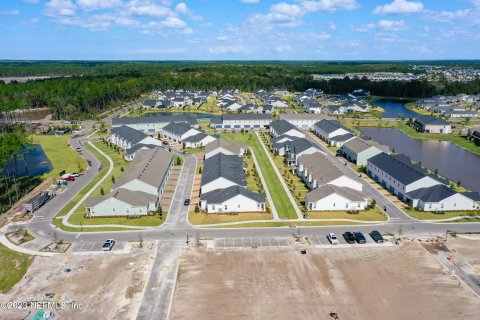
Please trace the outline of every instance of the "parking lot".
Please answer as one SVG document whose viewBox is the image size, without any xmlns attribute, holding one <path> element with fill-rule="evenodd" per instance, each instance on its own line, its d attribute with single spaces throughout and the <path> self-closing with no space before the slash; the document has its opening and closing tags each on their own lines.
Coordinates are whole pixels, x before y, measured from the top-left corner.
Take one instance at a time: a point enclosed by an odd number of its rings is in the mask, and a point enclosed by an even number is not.
<svg viewBox="0 0 480 320">
<path fill-rule="evenodd" d="M 103 250 L 103 242 L 78 242 L 71 246 L 70 251 L 75 253 L 102 252 Z M 126 253 L 130 252 L 132 246 L 130 242 L 122 241 L 121 242 L 117 241 L 110 252 L 121 253 Z"/>
<path fill-rule="evenodd" d="M 327 238 L 327 233 L 317 233 L 319 234 L 303 237 L 294 235 L 290 238 L 268 237 L 256 237 L 234 238 L 224 238 L 215 240 L 215 247 L 219 249 L 226 248 L 246 248 L 277 247 L 288 247 L 296 244 L 301 245 L 322 246 L 332 246 Z M 338 246 L 384 246 L 389 245 L 392 243 L 385 238 L 385 243 L 376 244 L 368 234 L 363 233 L 366 240 L 366 244 L 360 244 L 356 243 L 352 244 L 348 244 L 341 234 L 336 234 L 338 241 Z"/>
</svg>

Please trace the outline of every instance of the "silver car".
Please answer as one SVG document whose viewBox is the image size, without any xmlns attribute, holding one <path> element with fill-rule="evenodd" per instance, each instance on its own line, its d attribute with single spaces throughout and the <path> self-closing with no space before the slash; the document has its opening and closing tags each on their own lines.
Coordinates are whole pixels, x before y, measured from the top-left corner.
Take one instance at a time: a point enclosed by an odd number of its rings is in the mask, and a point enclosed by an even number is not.
<svg viewBox="0 0 480 320">
<path fill-rule="evenodd" d="M 333 233 L 329 233 L 327 236 L 327 238 L 332 245 L 336 245 L 338 244 L 338 240 L 335 234 Z"/>
</svg>

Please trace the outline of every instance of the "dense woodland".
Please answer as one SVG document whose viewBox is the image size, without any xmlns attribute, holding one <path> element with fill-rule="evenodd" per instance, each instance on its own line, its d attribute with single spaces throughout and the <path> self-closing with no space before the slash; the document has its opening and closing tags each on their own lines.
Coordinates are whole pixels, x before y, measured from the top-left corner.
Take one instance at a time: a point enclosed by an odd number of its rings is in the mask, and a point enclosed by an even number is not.
<svg viewBox="0 0 480 320">
<path fill-rule="evenodd" d="M 0 62 L 0 76 L 19 76 L 48 75 L 65 77 L 20 83 L 0 84 L 0 111 L 28 108 L 49 107 L 56 119 L 80 119 L 93 118 L 99 113 L 119 104 L 124 101 L 136 98 L 142 93 L 155 89 L 227 89 L 236 88 L 247 91 L 280 87 L 295 91 L 301 91 L 311 87 L 320 88 L 330 94 L 349 92 L 359 88 L 370 90 L 372 94 L 382 96 L 416 98 L 427 97 L 437 94 L 455 94 L 459 93 L 476 94 L 480 92 L 480 80 L 467 83 L 435 83 L 423 81 L 405 82 L 388 81 L 380 82 L 372 82 L 365 79 L 349 79 L 326 81 L 313 81 L 310 75 L 314 73 L 336 73 L 381 71 L 400 72 L 412 72 L 408 66 L 415 62 L 310 62 L 306 61 L 292 62 L 148 62 L 12 62 Z M 470 62 L 471 66 L 476 66 L 477 62 Z"/>
</svg>

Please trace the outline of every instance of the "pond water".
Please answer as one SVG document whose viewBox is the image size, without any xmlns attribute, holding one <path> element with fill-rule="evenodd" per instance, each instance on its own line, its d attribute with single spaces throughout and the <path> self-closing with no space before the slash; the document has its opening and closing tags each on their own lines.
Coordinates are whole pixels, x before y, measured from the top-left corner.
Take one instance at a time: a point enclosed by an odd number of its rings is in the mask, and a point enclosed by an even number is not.
<svg viewBox="0 0 480 320">
<path fill-rule="evenodd" d="M 407 155 L 414 161 L 421 162 L 423 166 L 431 170 L 437 169 L 439 174 L 455 182 L 460 181 L 463 186 L 473 191 L 480 191 L 480 156 L 462 148 L 453 143 L 446 141 L 428 140 L 412 138 L 396 128 L 358 127 L 365 139 L 371 139 L 394 149 L 396 153 L 401 153 Z"/>
<path fill-rule="evenodd" d="M 40 145 L 36 144 L 31 146 L 25 147 L 25 156 L 20 156 L 17 158 L 16 165 L 13 161 L 7 165 L 7 173 L 10 177 L 16 170 L 17 172 L 16 177 L 31 176 L 37 176 L 42 175 L 49 172 L 53 170 L 53 166 L 43 150 Z"/>
<path fill-rule="evenodd" d="M 371 103 L 375 106 L 382 107 L 385 111 L 382 115 L 383 118 L 400 118 L 402 117 L 407 118 L 414 117 L 419 114 L 405 107 L 406 102 L 402 100 L 386 99 L 382 99 Z"/>
</svg>

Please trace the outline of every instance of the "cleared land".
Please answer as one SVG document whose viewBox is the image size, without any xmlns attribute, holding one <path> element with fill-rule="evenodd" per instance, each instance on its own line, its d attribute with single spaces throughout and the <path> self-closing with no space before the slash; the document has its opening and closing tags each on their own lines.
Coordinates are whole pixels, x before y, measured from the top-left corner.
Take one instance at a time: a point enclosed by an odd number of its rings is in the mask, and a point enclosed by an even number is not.
<svg viewBox="0 0 480 320">
<path fill-rule="evenodd" d="M 262 173 L 275 206 L 280 218 L 287 219 L 298 218 L 297 214 L 284 189 L 269 160 L 267 155 L 263 149 L 260 142 L 255 133 L 247 133 L 243 134 L 233 133 L 222 133 L 221 135 L 224 140 L 245 142 L 251 147 L 260 165 L 260 170 Z"/>
<path fill-rule="evenodd" d="M 30 256 L 13 251 L 4 246 L 0 243 L 0 292 L 6 292 L 19 281 L 21 280 L 32 262 L 33 262 L 34 258 Z M 0 298 L 2 295 L 0 293 Z"/>
<path fill-rule="evenodd" d="M 61 296 L 63 302 L 74 301 L 83 305 L 83 310 L 55 310 L 56 317 L 63 319 L 99 319 L 100 315 L 102 319 L 134 319 L 136 315 L 149 272 L 154 260 L 154 251 L 145 247 L 141 249 L 134 249 L 128 254 L 121 254 L 103 253 L 99 255 L 80 256 L 76 255 L 59 255 L 52 257 L 38 257 L 27 272 L 26 277 L 6 294 L 1 296 L 1 301 L 42 301 L 47 300 L 54 301 Z M 21 319 L 29 310 L 2 310 L 2 319 Z M 46 298 L 45 293 L 54 293 L 54 298 Z M 64 272 L 68 267 L 71 272 Z"/>
<path fill-rule="evenodd" d="M 254 249 L 239 251 L 204 251 L 200 249 L 189 249 L 183 254 L 185 261 L 180 268 L 171 317 L 176 320 L 185 319 L 330 319 L 329 312 L 337 312 L 340 319 L 399 319 L 478 319 L 478 298 L 458 283 L 454 277 L 443 271 L 440 265 L 417 243 L 408 243 L 399 247 L 367 248 L 309 249 L 306 256 L 293 249 L 264 250 Z"/>
<path fill-rule="evenodd" d="M 54 177 L 58 177 L 59 172 L 63 170 L 70 173 L 84 170 L 87 166 L 86 160 L 77 152 L 72 148 L 68 144 L 71 136 L 34 135 L 32 138 L 34 144 L 40 144 L 52 164 L 53 168 L 51 172 L 44 175 L 43 178 Z"/>
</svg>

